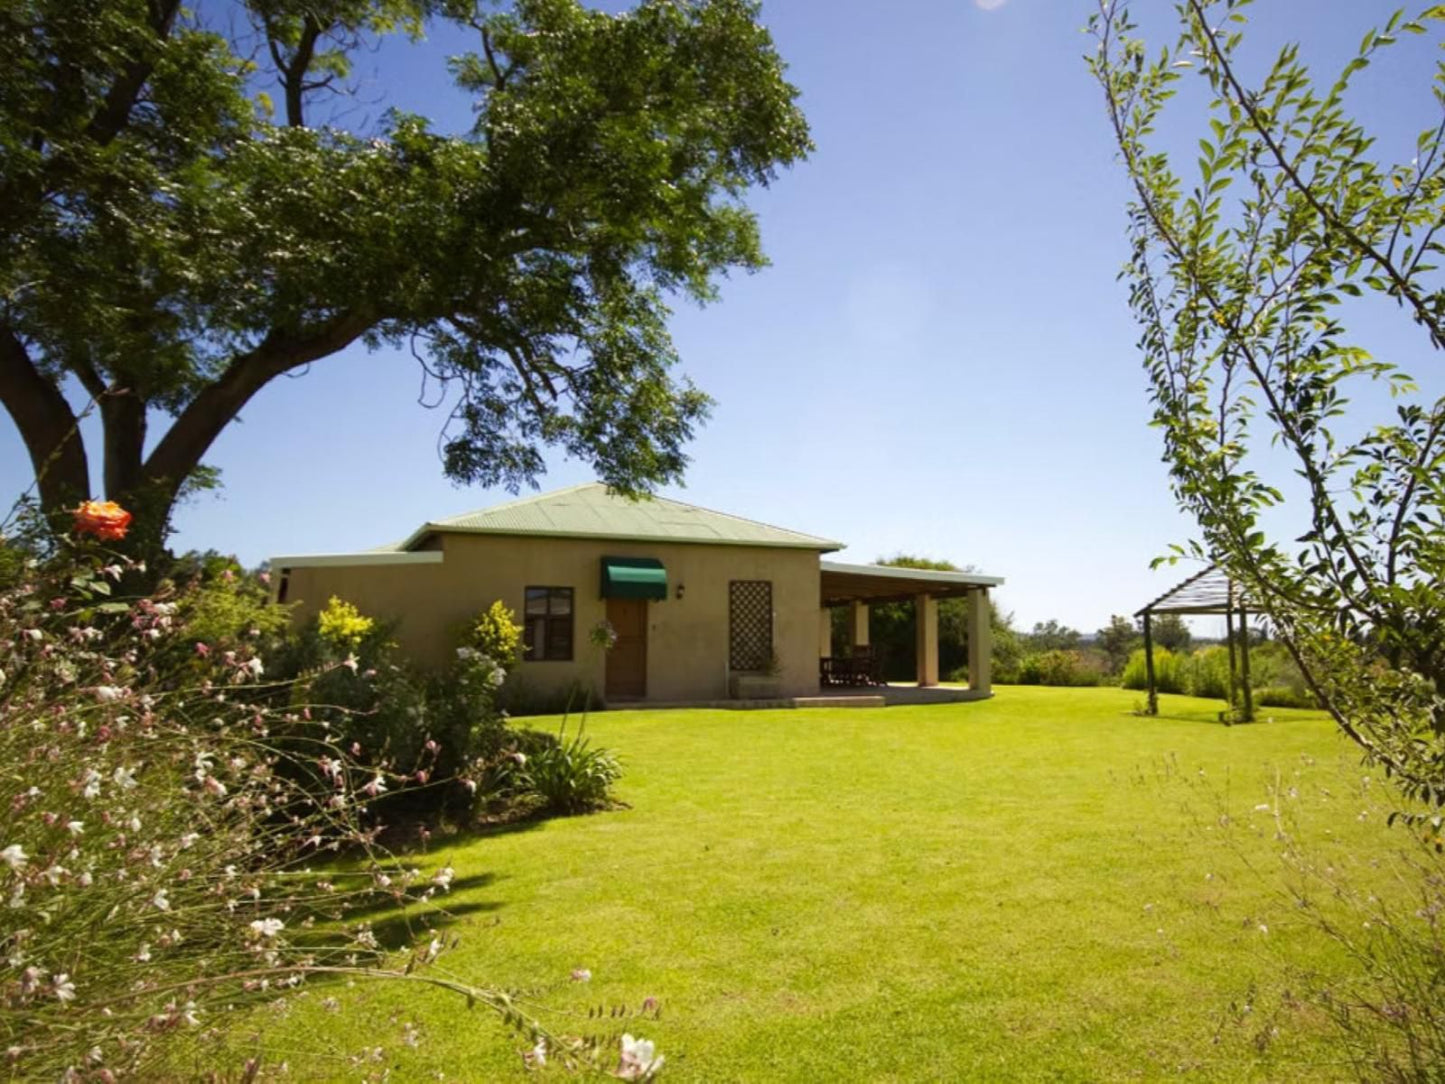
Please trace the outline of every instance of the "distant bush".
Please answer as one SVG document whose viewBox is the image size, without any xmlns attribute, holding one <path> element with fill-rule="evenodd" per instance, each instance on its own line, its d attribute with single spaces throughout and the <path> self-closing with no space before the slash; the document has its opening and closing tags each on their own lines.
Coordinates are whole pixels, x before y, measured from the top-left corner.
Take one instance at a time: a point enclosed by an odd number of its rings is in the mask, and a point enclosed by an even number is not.
<svg viewBox="0 0 1445 1084">
<path fill-rule="evenodd" d="M 1154 666 L 1157 692 L 1184 694 L 1188 692 L 1188 672 L 1187 659 L 1162 648 L 1156 648 L 1154 652 Z M 1147 671 L 1144 649 L 1139 649 L 1132 653 L 1122 675 L 1121 683 L 1125 689 L 1143 690 L 1147 688 Z"/>
<path fill-rule="evenodd" d="M 1318 702 L 1309 690 L 1298 690 L 1286 685 L 1274 685 L 1255 690 L 1253 696 L 1255 704 L 1259 706 L 1309 709 L 1318 708 Z"/>
<path fill-rule="evenodd" d="M 1100 667 L 1096 665 L 1081 652 L 1076 650 L 1051 650 L 1025 655 L 1018 666 L 1016 682 L 1022 684 L 1081 687 L 1099 685 L 1104 676 Z"/>
<path fill-rule="evenodd" d="M 1163 648 L 1156 648 L 1154 654 L 1157 690 L 1161 692 L 1185 694 L 1228 701 L 1230 675 L 1228 646 L 1215 644 L 1187 655 L 1178 655 Z M 1250 647 L 1250 678 L 1255 705 L 1312 708 L 1317 703 L 1285 647 L 1273 642 L 1263 642 Z M 1148 687 L 1143 649 L 1132 653 L 1121 681 L 1125 688 L 1142 690 Z M 1243 657 L 1236 657 L 1237 680 L 1243 681 Z"/>
<path fill-rule="evenodd" d="M 1228 646 L 1216 645 L 1198 649 L 1183 659 L 1187 668 L 1186 679 L 1187 692 L 1195 696 L 1225 700 L 1229 699 L 1230 671 Z"/>
</svg>

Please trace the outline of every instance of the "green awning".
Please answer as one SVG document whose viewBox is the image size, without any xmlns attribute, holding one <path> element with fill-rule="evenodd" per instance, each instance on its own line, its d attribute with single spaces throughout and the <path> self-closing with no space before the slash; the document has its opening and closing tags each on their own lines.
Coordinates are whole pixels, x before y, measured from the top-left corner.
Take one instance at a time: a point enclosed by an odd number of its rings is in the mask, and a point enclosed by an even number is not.
<svg viewBox="0 0 1445 1084">
<path fill-rule="evenodd" d="M 667 581 L 666 570 L 660 561 L 652 558 L 632 558 L 604 557 L 602 561 L 601 592 L 603 598 L 651 599 L 662 600 L 667 598 Z"/>
</svg>

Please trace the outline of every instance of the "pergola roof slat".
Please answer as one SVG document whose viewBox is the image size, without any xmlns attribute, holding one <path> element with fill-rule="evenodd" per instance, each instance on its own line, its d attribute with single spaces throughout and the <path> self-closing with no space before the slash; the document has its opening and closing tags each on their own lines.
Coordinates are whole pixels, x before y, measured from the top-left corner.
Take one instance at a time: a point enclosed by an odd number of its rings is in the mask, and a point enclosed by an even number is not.
<svg viewBox="0 0 1445 1084">
<path fill-rule="evenodd" d="M 1167 613 L 1201 615 L 1217 615 L 1240 609 L 1248 602 L 1240 586 L 1232 581 L 1224 570 L 1215 565 L 1211 565 L 1182 581 L 1137 611 L 1135 617 L 1153 613 Z"/>
</svg>

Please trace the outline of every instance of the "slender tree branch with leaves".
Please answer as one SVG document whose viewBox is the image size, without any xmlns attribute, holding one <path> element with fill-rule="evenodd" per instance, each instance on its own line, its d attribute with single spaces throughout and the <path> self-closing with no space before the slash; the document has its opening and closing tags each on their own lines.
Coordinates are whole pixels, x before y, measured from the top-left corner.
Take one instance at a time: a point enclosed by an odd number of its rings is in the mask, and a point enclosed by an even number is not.
<svg viewBox="0 0 1445 1084">
<path fill-rule="evenodd" d="M 1134 193 L 1127 212 L 1132 255 L 1125 273 L 1174 493 L 1199 526 L 1200 541 L 1178 552 L 1220 562 L 1279 633 L 1316 696 L 1347 734 L 1400 783 L 1406 794 L 1432 808 L 1445 803 L 1445 402 L 1424 395 L 1404 367 L 1436 364 L 1445 339 L 1445 287 L 1436 264 L 1445 217 L 1445 64 L 1415 100 L 1430 116 L 1407 162 L 1390 161 L 1368 127 L 1350 113 L 1352 88 L 1366 70 L 1411 36 L 1445 37 L 1445 5 L 1411 18 L 1398 12 L 1369 32 L 1336 79 L 1318 84 L 1294 45 L 1285 46 L 1256 81 L 1241 59 L 1249 0 L 1183 0 L 1175 5 L 1180 35 L 1171 47 L 1151 53 L 1123 0 L 1105 0 L 1089 27 L 1097 45 L 1090 59 Z M 1201 79 L 1209 114 L 1193 177 L 1185 179 L 1159 144 L 1171 100 L 1190 77 Z M 1349 328 L 1382 313 L 1412 327 L 1417 344 L 1409 357 L 1376 357 Z"/>
</svg>

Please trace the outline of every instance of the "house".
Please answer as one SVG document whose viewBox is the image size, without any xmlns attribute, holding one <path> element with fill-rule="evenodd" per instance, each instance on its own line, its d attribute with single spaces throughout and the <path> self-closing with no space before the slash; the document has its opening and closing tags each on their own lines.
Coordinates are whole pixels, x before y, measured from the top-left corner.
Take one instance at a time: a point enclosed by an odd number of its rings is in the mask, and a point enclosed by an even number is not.
<svg viewBox="0 0 1445 1084">
<path fill-rule="evenodd" d="M 709 702 L 756 694 L 782 698 L 817 696 L 831 646 L 831 607 L 847 606 L 855 652 L 867 645 L 869 604 L 910 599 L 919 606 L 918 685 L 938 684 L 937 601 L 962 596 L 969 600 L 970 694 L 990 696 L 988 590 L 1004 582 L 997 577 L 836 563 L 822 559 L 841 543 L 662 498 L 631 500 L 612 493 L 603 484 L 585 484 L 422 525 L 402 542 L 366 552 L 272 557 L 271 565 L 277 600 L 295 604 L 298 621 L 314 616 L 334 595 L 356 604 L 366 614 L 398 620 L 396 636 L 406 654 L 423 664 L 441 664 L 453 655 L 460 625 L 498 599 L 511 609 L 524 627 L 525 656 L 511 679 L 542 691 L 591 686 L 609 701 Z M 609 650 L 599 646 L 597 632 L 610 626 L 616 641 Z"/>
</svg>

